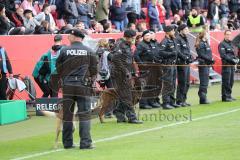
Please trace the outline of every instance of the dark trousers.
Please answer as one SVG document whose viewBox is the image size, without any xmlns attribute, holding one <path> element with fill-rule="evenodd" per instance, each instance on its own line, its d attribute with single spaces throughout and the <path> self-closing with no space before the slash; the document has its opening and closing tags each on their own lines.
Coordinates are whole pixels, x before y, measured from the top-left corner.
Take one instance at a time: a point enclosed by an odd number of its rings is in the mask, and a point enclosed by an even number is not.
<svg viewBox="0 0 240 160">
<path fill-rule="evenodd" d="M 7 81 L 6 74 L 4 74 L 2 73 L 0 77 L 0 100 L 6 100 L 7 99 L 6 95 L 7 85 Z"/>
<path fill-rule="evenodd" d="M 178 66 L 177 69 L 178 84 L 177 89 L 177 94 L 176 99 L 177 103 L 185 102 L 187 98 L 187 93 L 189 89 L 190 83 L 190 66 Z"/>
<path fill-rule="evenodd" d="M 139 103 L 141 104 L 139 105 L 146 105 L 149 101 L 153 101 L 157 100 L 158 102 L 159 98 L 158 97 L 160 96 L 162 88 L 162 69 L 161 67 L 156 65 L 157 66 L 151 66 L 151 64 L 149 65 L 143 66 L 139 65 L 139 68 L 142 72 L 147 74 L 145 78 L 145 85 L 144 90 L 145 90 Z"/>
<path fill-rule="evenodd" d="M 60 81 L 58 80 L 60 80 L 58 75 L 51 75 L 49 89 L 50 87 L 51 93 L 51 97 L 58 97 L 58 92 L 60 88 Z"/>
<path fill-rule="evenodd" d="M 72 96 L 68 94 L 65 94 L 66 87 L 63 87 L 63 125 L 62 136 L 62 140 L 64 147 L 71 147 L 73 144 L 73 129 L 74 131 L 73 124 L 73 120 L 74 112 L 75 100 L 77 103 L 78 110 L 77 114 L 79 119 L 79 127 L 80 143 L 80 147 L 82 148 L 86 148 L 90 146 L 92 142 L 90 131 L 91 127 L 91 120 L 90 122 L 91 114 L 91 103 L 89 97 L 79 96 Z"/>
<path fill-rule="evenodd" d="M 162 82 L 163 80 L 162 92 L 162 96 L 163 104 L 171 104 L 175 103 L 175 99 L 174 97 L 176 86 L 176 67 L 174 66 L 164 66 L 162 67 L 163 69 L 163 75 Z"/>
<path fill-rule="evenodd" d="M 39 80 L 39 78 L 34 78 L 35 81 L 38 85 L 43 93 L 42 97 L 48 97 L 52 95 L 52 93 L 51 88 L 50 88 L 48 83 L 46 81 L 46 83 Z"/>
<path fill-rule="evenodd" d="M 136 114 L 134 110 L 132 102 L 133 102 L 131 80 L 126 77 L 126 75 L 119 74 L 115 75 L 111 74 L 113 75 L 112 80 L 112 84 L 118 96 L 118 104 L 116 108 L 113 112 L 117 119 L 120 121 L 124 120 L 126 115 L 129 121 L 131 121 L 137 119 Z"/>
<path fill-rule="evenodd" d="M 209 80 L 209 67 L 207 66 L 200 66 L 198 67 L 199 71 L 199 75 L 200 83 L 198 94 L 201 102 L 202 101 L 206 101 L 207 97 L 207 91 Z"/>
<path fill-rule="evenodd" d="M 234 66 L 222 66 L 222 99 L 231 98 L 232 89 L 234 82 Z"/>
</svg>

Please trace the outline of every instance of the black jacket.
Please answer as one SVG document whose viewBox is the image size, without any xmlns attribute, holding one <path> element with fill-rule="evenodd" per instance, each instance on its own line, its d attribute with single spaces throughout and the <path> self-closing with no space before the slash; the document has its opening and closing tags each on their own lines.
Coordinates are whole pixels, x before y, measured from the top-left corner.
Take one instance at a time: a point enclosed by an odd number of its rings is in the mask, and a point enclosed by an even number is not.
<svg viewBox="0 0 240 160">
<path fill-rule="evenodd" d="M 179 34 L 176 39 L 177 46 L 178 50 L 178 58 L 177 63 L 180 64 L 188 64 L 193 61 L 191 60 L 193 59 L 191 54 L 190 47 L 187 37 L 185 37 Z"/>
<path fill-rule="evenodd" d="M 198 56 L 199 64 L 202 65 L 209 65 L 213 63 L 212 55 L 212 51 L 210 47 L 210 46 L 207 41 L 201 41 L 199 47 L 197 48 L 196 49 Z"/>
<path fill-rule="evenodd" d="M 166 36 L 161 42 L 160 45 L 159 50 L 158 59 L 161 59 L 163 64 L 169 65 L 172 64 L 176 64 L 177 56 L 177 46 L 175 40 L 167 38 Z"/>
<path fill-rule="evenodd" d="M 0 35 L 7 35 L 7 34 L 11 27 L 11 24 L 5 20 L 6 19 L 2 16 L 0 16 L 0 27 L 1 25 L 0 30 Z"/>
<path fill-rule="evenodd" d="M 111 70 L 111 74 L 112 76 L 116 76 L 120 74 L 122 78 L 129 76 L 134 69 L 133 68 L 133 59 L 131 47 L 125 40 L 122 39 L 117 42 L 116 46 L 110 55 L 111 57 L 111 66 L 112 66 Z"/>
<path fill-rule="evenodd" d="M 56 63 L 57 71 L 60 77 L 63 79 L 64 85 L 68 85 L 72 83 L 76 83 L 85 84 L 88 80 L 93 78 L 96 76 L 97 72 L 97 58 L 95 54 L 94 54 L 92 50 L 85 46 L 80 42 L 74 42 L 68 47 L 64 47 L 61 51 Z"/>
<path fill-rule="evenodd" d="M 8 73 L 12 74 L 13 72 L 12 71 L 12 67 L 9 59 L 6 51 L 5 50 L 6 63 L 8 71 Z M 4 73 L 3 68 L 3 63 L 1 53 L 0 54 L 0 69 L 2 74 L 5 74 L 7 73 Z M 2 48 L 0 45 L 0 50 Z"/>
<path fill-rule="evenodd" d="M 222 59 L 222 63 L 226 65 L 235 65 L 235 62 L 232 60 L 237 58 L 234 53 L 234 49 L 233 45 L 231 41 L 227 41 L 225 40 L 221 42 L 218 47 L 219 52 Z"/>
<path fill-rule="evenodd" d="M 134 54 L 134 58 L 137 63 L 142 63 L 153 62 L 154 60 L 154 53 L 152 47 L 151 42 L 147 42 L 143 40 L 144 41 L 142 41 L 138 44 Z"/>
</svg>

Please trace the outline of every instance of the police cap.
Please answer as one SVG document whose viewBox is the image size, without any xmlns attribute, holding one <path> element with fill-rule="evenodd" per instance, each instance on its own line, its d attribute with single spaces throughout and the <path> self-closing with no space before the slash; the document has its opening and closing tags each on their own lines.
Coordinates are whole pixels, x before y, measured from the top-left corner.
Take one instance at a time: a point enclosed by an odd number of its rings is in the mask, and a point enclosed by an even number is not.
<svg viewBox="0 0 240 160">
<path fill-rule="evenodd" d="M 150 34 L 151 33 L 150 30 L 146 30 L 144 31 L 143 31 L 142 36 L 143 38 L 146 34 Z"/>
<path fill-rule="evenodd" d="M 136 35 L 136 31 L 129 29 L 131 30 L 126 30 L 124 33 L 124 37 L 129 38 L 135 37 Z"/>
<path fill-rule="evenodd" d="M 171 26 L 165 26 L 164 28 L 164 32 L 170 32 L 175 29 L 174 28 L 174 27 L 170 25 Z"/>
<path fill-rule="evenodd" d="M 82 38 L 82 39 L 86 36 L 78 29 L 72 29 L 68 30 L 66 34 L 70 34 L 75 36 L 76 37 Z"/>
<path fill-rule="evenodd" d="M 178 27 L 178 31 L 181 31 L 185 29 L 186 27 L 187 29 L 187 25 L 186 24 L 182 24 Z"/>
</svg>

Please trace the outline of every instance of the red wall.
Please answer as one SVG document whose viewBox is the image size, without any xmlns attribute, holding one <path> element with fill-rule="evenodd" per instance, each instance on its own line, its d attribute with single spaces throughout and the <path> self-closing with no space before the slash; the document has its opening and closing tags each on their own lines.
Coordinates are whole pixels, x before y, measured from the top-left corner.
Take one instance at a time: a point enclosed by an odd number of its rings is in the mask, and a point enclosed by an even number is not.
<svg viewBox="0 0 240 160">
<path fill-rule="evenodd" d="M 52 46 L 53 42 L 54 35 L 31 35 L 29 36 L 0 36 L 0 46 L 3 46 L 6 50 L 11 60 L 12 65 L 13 67 L 14 74 L 31 75 L 36 62 L 38 61 L 42 54 L 46 52 Z M 217 63 L 216 65 L 220 65 L 220 59 L 216 58 L 217 57 L 219 57 L 218 51 L 218 42 L 216 41 L 222 41 L 223 37 L 223 32 L 211 32 L 211 36 L 214 38 L 211 38 L 211 46 L 213 50 L 213 53 L 216 55 L 215 59 L 216 59 Z M 118 38 L 122 37 L 122 34 L 94 34 L 90 37 L 97 38 Z M 164 37 L 164 33 L 158 33 L 157 35 L 157 39 L 160 40 Z M 67 40 L 67 36 L 65 35 L 63 40 L 64 44 L 68 44 Z M 221 72 L 221 68 L 220 66 L 215 66 L 215 69 L 219 72 Z M 38 88 L 38 97 L 41 96 L 41 91 L 40 93 Z M 234 32 L 234 36 L 235 35 L 240 32 Z"/>
</svg>

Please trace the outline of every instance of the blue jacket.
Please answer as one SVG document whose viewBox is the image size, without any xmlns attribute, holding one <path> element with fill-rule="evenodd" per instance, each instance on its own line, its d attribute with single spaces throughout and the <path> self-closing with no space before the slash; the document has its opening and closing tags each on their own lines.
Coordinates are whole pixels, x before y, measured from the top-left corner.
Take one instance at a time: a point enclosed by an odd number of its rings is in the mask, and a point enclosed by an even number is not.
<svg viewBox="0 0 240 160">
<path fill-rule="evenodd" d="M 159 13 L 158 13 L 155 5 L 154 7 L 152 3 L 149 3 L 148 10 L 148 15 L 150 19 L 150 23 L 153 24 L 158 24 L 159 22 Z"/>
<path fill-rule="evenodd" d="M 120 7 L 118 7 L 114 5 L 110 7 L 111 19 L 111 20 L 118 21 L 123 21 L 126 17 L 126 9 L 123 5 Z"/>
<path fill-rule="evenodd" d="M 77 8 L 79 16 L 78 15 L 78 20 L 82 22 L 87 22 L 88 20 L 88 8 L 87 4 L 85 4 L 77 3 Z"/>
</svg>

